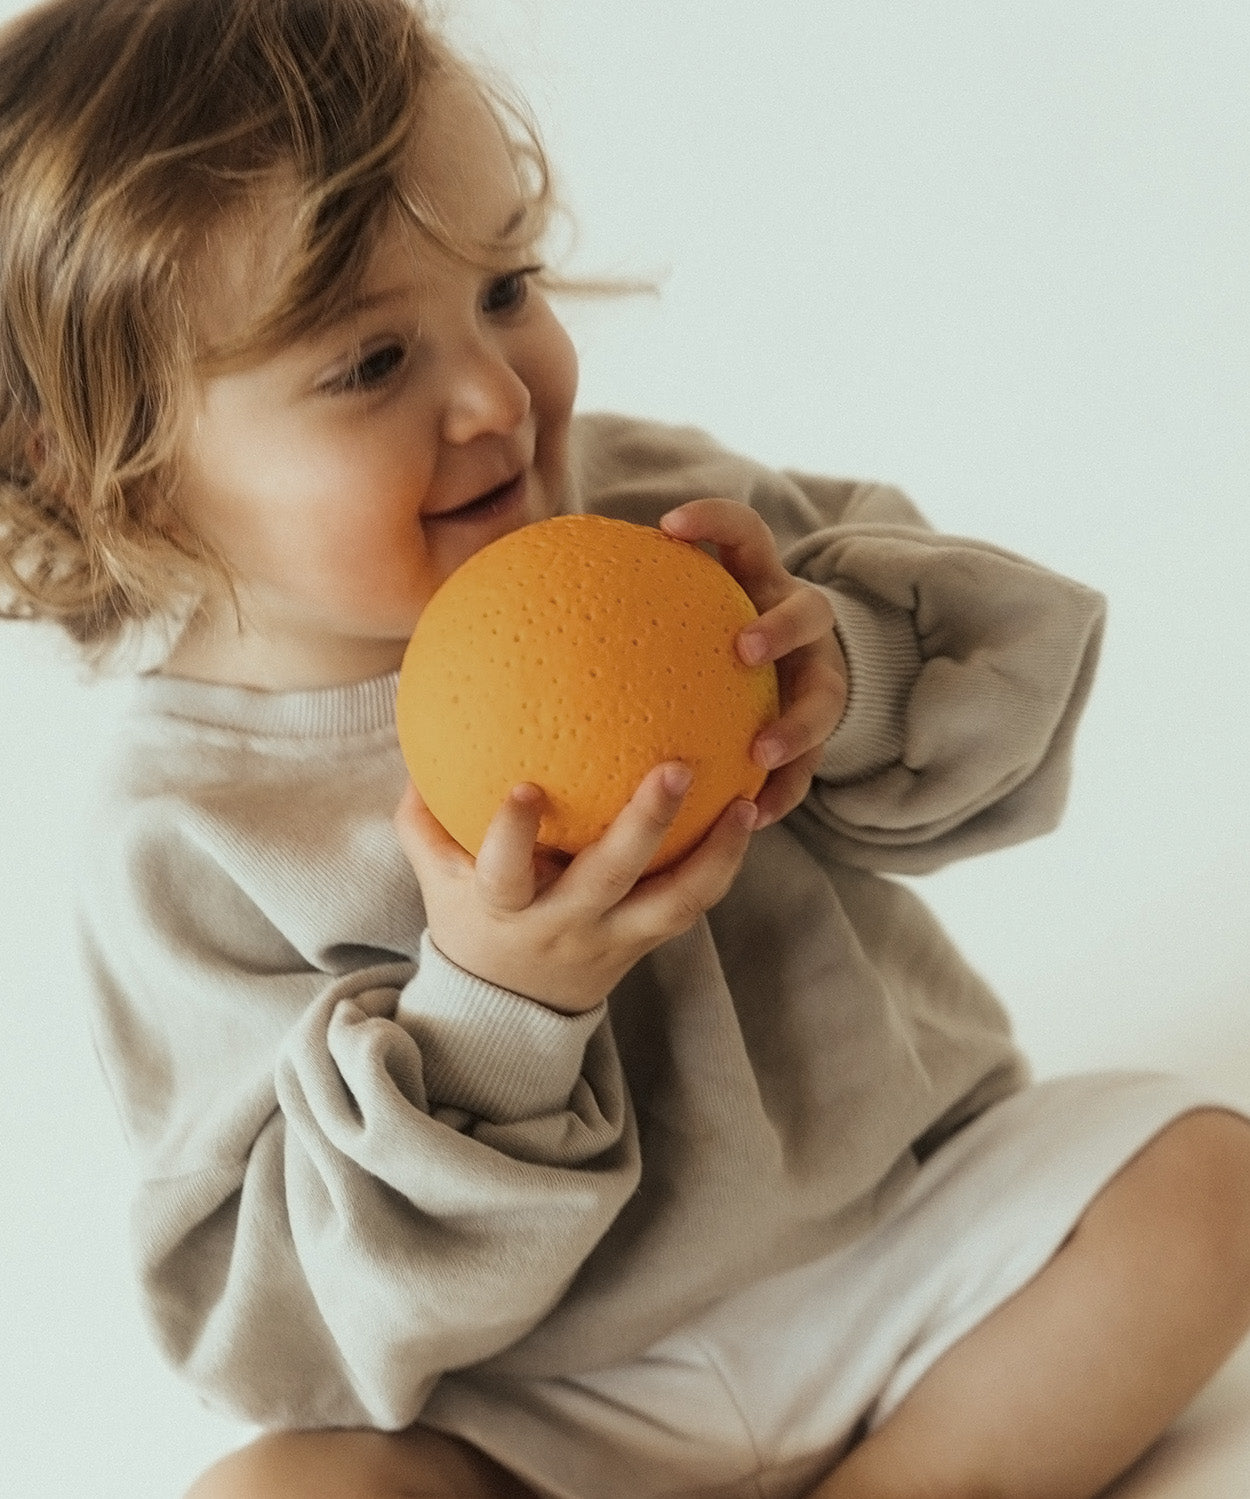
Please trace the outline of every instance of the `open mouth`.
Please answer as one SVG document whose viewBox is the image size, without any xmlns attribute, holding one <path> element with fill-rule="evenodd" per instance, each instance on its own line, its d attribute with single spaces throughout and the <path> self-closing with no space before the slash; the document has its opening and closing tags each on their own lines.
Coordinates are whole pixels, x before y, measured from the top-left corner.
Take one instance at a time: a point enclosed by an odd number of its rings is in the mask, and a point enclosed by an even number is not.
<svg viewBox="0 0 1250 1499">
<path fill-rule="evenodd" d="M 509 480 L 487 491 L 465 504 L 451 510 L 425 515 L 426 523 L 455 524 L 472 523 L 490 519 L 503 513 L 523 501 L 526 489 L 526 474 L 523 470 Z"/>
</svg>

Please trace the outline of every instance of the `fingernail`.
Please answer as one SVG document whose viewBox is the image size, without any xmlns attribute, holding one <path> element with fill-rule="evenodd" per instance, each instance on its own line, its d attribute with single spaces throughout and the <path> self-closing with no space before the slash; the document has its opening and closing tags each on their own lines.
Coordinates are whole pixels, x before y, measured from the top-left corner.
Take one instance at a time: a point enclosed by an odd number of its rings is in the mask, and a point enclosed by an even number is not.
<svg viewBox="0 0 1250 1499">
<path fill-rule="evenodd" d="M 785 753 L 785 748 L 780 740 L 773 738 L 765 738 L 758 741 L 755 747 L 755 757 L 762 766 L 770 770 L 775 768 L 782 763 Z"/>
<path fill-rule="evenodd" d="M 763 636 L 753 633 L 740 636 L 738 644 L 740 654 L 745 663 L 751 665 L 761 664 L 765 660 L 767 653 L 767 644 Z"/>
<path fill-rule="evenodd" d="M 665 767 L 662 778 L 665 789 L 671 795 L 677 797 L 684 796 L 689 789 L 693 779 L 693 771 L 687 766 L 679 764 L 671 764 Z"/>
<path fill-rule="evenodd" d="M 743 800 L 738 802 L 735 808 L 737 817 L 742 827 L 749 832 L 754 830 L 759 816 L 759 808 L 752 802 Z"/>
</svg>

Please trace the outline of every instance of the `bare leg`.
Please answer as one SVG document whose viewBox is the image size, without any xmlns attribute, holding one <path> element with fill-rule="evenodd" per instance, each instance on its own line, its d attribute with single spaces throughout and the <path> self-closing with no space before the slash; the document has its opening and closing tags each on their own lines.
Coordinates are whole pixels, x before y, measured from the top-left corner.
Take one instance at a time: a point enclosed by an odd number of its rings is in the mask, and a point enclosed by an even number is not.
<svg viewBox="0 0 1250 1499">
<path fill-rule="evenodd" d="M 1156 1137 L 1096 1197 L 1068 1241 L 1037 1277 L 941 1358 L 892 1416 L 815 1488 L 815 1499 L 1091 1499 L 1143 1453 L 1236 1347 L 1250 1323 L 1250 1124 L 1233 1113 L 1205 1109 L 1182 1117 Z"/>
<path fill-rule="evenodd" d="M 189 1490 L 185 1499 L 534 1499 L 527 1488 L 471 1446 L 429 1430 L 414 1428 L 397 1435 L 359 1429 L 269 1433 L 214 1465 Z"/>
</svg>

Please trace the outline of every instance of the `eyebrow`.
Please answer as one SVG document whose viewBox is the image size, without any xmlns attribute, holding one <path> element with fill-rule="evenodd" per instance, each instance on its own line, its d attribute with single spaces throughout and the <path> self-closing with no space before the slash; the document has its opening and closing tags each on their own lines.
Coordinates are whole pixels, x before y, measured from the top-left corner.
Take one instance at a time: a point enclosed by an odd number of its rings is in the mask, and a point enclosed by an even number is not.
<svg viewBox="0 0 1250 1499">
<path fill-rule="evenodd" d="M 325 319 L 318 329 L 319 334 L 333 332 L 346 323 L 363 314 L 394 301 L 402 300 L 406 295 L 405 288 L 393 287 L 373 292 L 355 294 Z M 497 237 L 497 243 L 502 246 L 525 222 L 531 215 L 531 205 L 527 202 L 522 202 L 512 211 Z"/>
<path fill-rule="evenodd" d="M 406 293 L 403 288 L 395 287 L 369 293 L 362 293 L 352 296 L 348 301 L 333 312 L 319 325 L 318 333 L 330 332 L 359 316 L 376 308 L 403 299 Z"/>
<path fill-rule="evenodd" d="M 499 243 L 506 242 L 525 221 L 530 216 L 531 206 L 528 202 L 522 202 L 511 214 L 497 237 Z"/>
</svg>

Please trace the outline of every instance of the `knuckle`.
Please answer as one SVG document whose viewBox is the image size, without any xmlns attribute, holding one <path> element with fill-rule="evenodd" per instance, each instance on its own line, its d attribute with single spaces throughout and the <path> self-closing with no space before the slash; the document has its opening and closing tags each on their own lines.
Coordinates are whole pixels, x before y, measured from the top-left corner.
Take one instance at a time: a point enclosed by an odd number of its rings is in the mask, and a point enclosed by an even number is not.
<svg viewBox="0 0 1250 1499">
<path fill-rule="evenodd" d="M 653 845 L 657 845 L 669 831 L 676 816 L 677 805 L 666 803 L 663 807 L 646 808 L 640 825 L 640 830 L 650 853 Z"/>
<path fill-rule="evenodd" d="M 565 930 L 557 933 L 540 954 L 545 967 L 554 970 L 592 971 L 602 966 L 611 956 L 608 944 L 593 929 L 588 930 L 580 926 L 572 930 Z"/>
<path fill-rule="evenodd" d="M 665 925 L 669 935 L 674 936 L 682 934 L 695 924 L 705 913 L 707 906 L 701 897 L 692 890 L 679 887 L 670 904 Z"/>
<path fill-rule="evenodd" d="M 814 625 L 818 625 L 822 631 L 832 630 L 836 623 L 836 610 L 827 592 L 816 584 L 804 579 L 805 600 Z"/>
<path fill-rule="evenodd" d="M 634 866 L 615 859 L 605 860 L 599 872 L 599 882 L 605 894 L 615 900 L 621 899 L 631 891 L 637 882 L 640 873 Z"/>
<path fill-rule="evenodd" d="M 827 656 L 823 656 L 813 663 L 811 670 L 811 683 L 824 697 L 833 698 L 840 704 L 846 697 L 847 685 L 843 676 L 836 663 Z"/>
<path fill-rule="evenodd" d="M 770 789 L 770 806 L 774 816 L 779 819 L 792 811 L 802 802 L 810 786 L 815 757 L 812 765 L 808 765 L 809 756 L 805 755 L 776 776 Z"/>
<path fill-rule="evenodd" d="M 636 808 L 638 830 L 645 839 L 654 840 L 662 838 L 668 831 L 677 814 L 682 797 L 669 791 L 662 781 L 657 785 L 648 787 L 645 795 L 639 799 Z"/>
<path fill-rule="evenodd" d="M 821 739 L 799 758 L 796 767 L 796 777 L 804 793 L 808 784 L 818 767 L 824 754 L 824 740 Z"/>
<path fill-rule="evenodd" d="M 680 935 L 688 930 L 728 893 L 740 867 L 747 841 L 744 836 L 739 847 L 739 840 L 735 837 L 732 852 L 718 852 L 715 862 L 707 863 L 696 876 L 674 887 L 666 912 L 670 936 Z"/>
<path fill-rule="evenodd" d="M 478 893 L 483 904 L 492 910 L 503 913 L 513 913 L 524 909 L 529 903 L 529 892 L 523 890 L 514 883 L 502 880 L 478 880 Z"/>
<path fill-rule="evenodd" d="M 771 545 L 771 533 L 764 519 L 751 505 L 732 500 L 725 503 L 730 507 L 727 514 L 735 520 L 744 537 L 758 545 Z"/>
<path fill-rule="evenodd" d="M 633 817 L 637 827 L 645 831 L 657 832 L 665 828 L 674 814 L 674 808 L 678 799 L 670 789 L 665 773 L 652 768 L 627 807 L 627 815 Z"/>
</svg>

